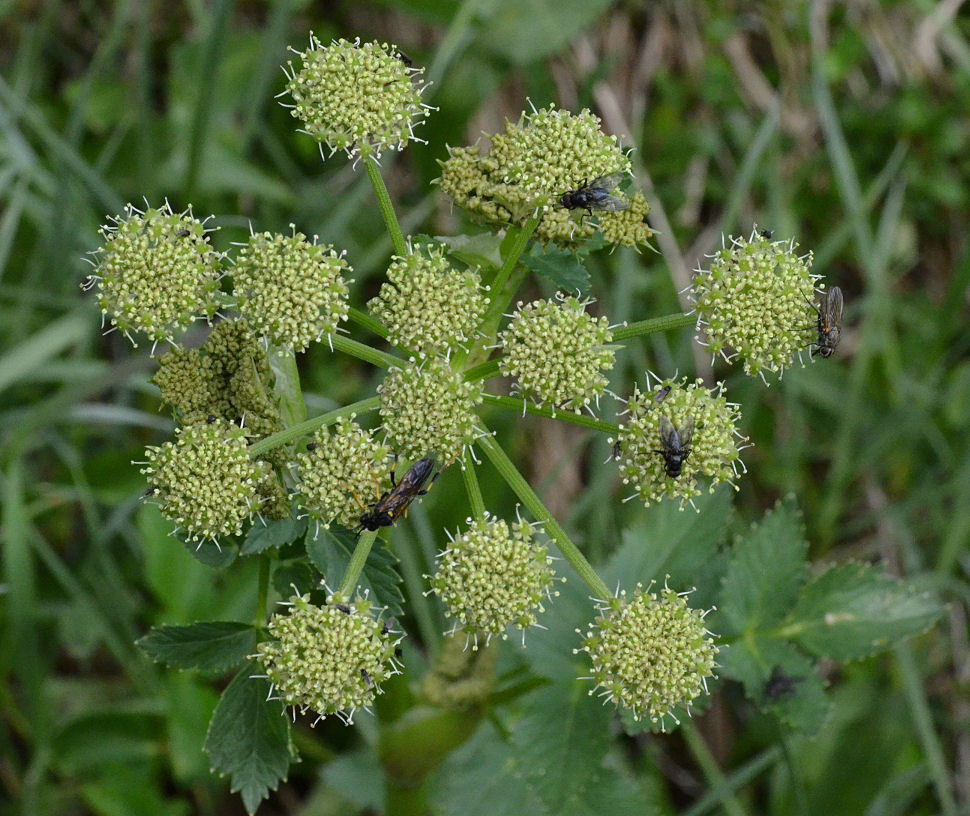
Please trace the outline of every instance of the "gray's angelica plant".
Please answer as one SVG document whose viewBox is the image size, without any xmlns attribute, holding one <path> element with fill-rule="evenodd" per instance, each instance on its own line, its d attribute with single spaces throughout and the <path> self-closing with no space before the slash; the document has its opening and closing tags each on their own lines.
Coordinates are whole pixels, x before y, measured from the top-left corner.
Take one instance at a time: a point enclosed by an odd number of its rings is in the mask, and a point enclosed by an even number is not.
<svg viewBox="0 0 970 816">
<path fill-rule="evenodd" d="M 291 111 L 328 159 L 341 150 L 366 170 L 394 247 L 383 286 L 364 312 L 349 307 L 354 295 L 346 253 L 292 229 L 289 236 L 256 231 L 228 257 L 211 248 L 206 222 L 165 205 L 140 211 L 130 206 L 104 228 L 89 282 L 111 327 L 171 345 L 153 378 L 179 426 L 173 440 L 148 448 L 143 466 L 153 500 L 188 541 L 234 548 L 251 523 L 308 518 L 314 527 L 353 529 L 369 506 L 390 488 L 391 455 L 411 462 L 430 455 L 443 468 L 460 461 L 471 512 L 464 530 L 448 538 L 429 583 L 454 621 L 453 633 L 478 648 L 515 627 L 524 633 L 557 597 L 550 548 L 536 539 L 537 525 L 596 598 L 587 632 L 577 648 L 589 656 L 595 688 L 616 705 L 661 724 L 704 692 L 718 648 L 683 590 L 611 592 L 487 429 L 481 408 L 530 412 L 602 431 L 616 441 L 620 477 L 646 505 L 672 499 L 683 503 L 741 474 L 740 407 L 727 401 L 722 386 L 669 377 L 632 391 L 619 425 L 598 413 L 618 344 L 629 338 L 689 326 L 695 318 L 676 314 L 616 328 L 573 293 L 511 306 L 524 275 L 518 262 L 531 241 L 574 249 L 594 238 L 610 246 L 641 247 L 651 238 L 646 199 L 625 182 L 611 192 L 629 204 L 617 212 L 565 209 L 562 196 L 607 175 L 631 173 L 629 155 L 591 112 L 534 107 L 490 138 L 491 148 L 452 147 L 441 165 L 440 189 L 475 219 L 505 233 L 500 266 L 460 265 L 443 245 L 412 241 L 401 230 L 376 160 L 387 150 L 403 150 L 432 108 L 423 103 L 421 73 L 392 44 L 339 40 L 325 46 L 311 34 L 309 47 L 285 68 Z M 361 532 L 344 574 L 321 576 L 331 587 L 322 603 L 301 587 L 283 601 L 289 612 L 267 615 L 273 552 L 262 547 L 257 655 L 273 699 L 296 711 L 351 720 L 355 711 L 370 707 L 385 680 L 399 670 L 391 626 L 358 585 L 377 532 Z M 816 277 L 809 272 L 811 256 L 797 257 L 794 245 L 755 236 L 732 240 L 694 280 L 696 320 L 715 353 L 733 347 L 750 373 L 781 370 L 803 346 Z M 315 343 L 386 370 L 375 395 L 304 421 L 295 355 Z M 510 522 L 490 515 L 477 485 L 478 448 L 535 521 Z M 680 475 L 672 479 L 664 469 L 660 419 L 691 430 Z M 181 334 L 198 319 L 214 325 L 201 348 L 182 347 Z M 507 374 L 524 401 L 495 393 L 490 379 Z M 373 334 L 371 345 L 348 337 L 347 322 Z M 450 697 L 437 684 L 436 699 Z"/>
</svg>

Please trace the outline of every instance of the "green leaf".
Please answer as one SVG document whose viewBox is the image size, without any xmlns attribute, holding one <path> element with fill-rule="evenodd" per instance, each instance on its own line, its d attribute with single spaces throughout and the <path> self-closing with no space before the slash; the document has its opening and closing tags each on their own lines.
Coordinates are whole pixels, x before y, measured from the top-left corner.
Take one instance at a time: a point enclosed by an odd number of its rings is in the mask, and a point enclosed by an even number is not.
<svg viewBox="0 0 970 816">
<path fill-rule="evenodd" d="M 549 279 L 558 289 L 573 294 L 588 294 L 590 287 L 590 276 L 575 253 L 549 246 L 543 253 L 538 247 L 534 247 L 531 253 L 524 253 L 519 261 L 533 271 Z"/>
<path fill-rule="evenodd" d="M 257 631 L 248 624 L 236 622 L 199 622 L 184 626 L 168 625 L 153 628 L 151 632 L 137 641 L 137 645 L 155 661 L 180 669 L 195 669 L 209 673 L 221 673 L 237 667 L 252 653 Z"/>
<path fill-rule="evenodd" d="M 184 545 L 191 555 L 202 564 L 213 569 L 224 569 L 237 558 L 239 551 L 238 545 L 233 541 L 223 541 L 218 544 L 212 541 L 192 542 L 185 541 Z"/>
<path fill-rule="evenodd" d="M 172 791 L 159 789 L 156 774 L 148 763 L 134 763 L 128 758 L 100 766 L 91 774 L 84 774 L 80 790 L 87 807 L 83 811 L 103 816 L 174 816 L 187 816 L 192 810 L 189 802 L 183 798 L 174 796 Z"/>
<path fill-rule="evenodd" d="M 662 502 L 651 510 L 643 522 L 623 532 L 622 542 L 600 574 L 611 589 L 618 585 L 631 592 L 640 582 L 646 587 L 653 579 L 662 585 L 666 576 L 670 575 L 671 586 L 681 590 L 698 583 L 698 575 L 714 558 L 723 539 L 732 510 L 732 491 L 722 490 L 711 493 L 696 498 L 699 512 L 682 511 L 676 502 Z"/>
<path fill-rule="evenodd" d="M 398 560 L 382 539 L 378 538 L 374 543 L 358 583 L 359 590 L 369 589 L 372 597 L 381 605 L 387 607 L 387 616 L 403 617 L 401 586 L 402 579 L 396 568 Z M 320 571 L 329 587 L 335 589 L 340 583 L 357 542 L 355 536 L 350 532 L 321 529 L 315 539 L 308 534 L 306 540 L 307 552 L 315 567 Z"/>
<path fill-rule="evenodd" d="M 209 756 L 214 770 L 229 775 L 231 792 L 240 792 L 248 813 L 253 815 L 259 805 L 286 775 L 293 755 L 289 737 L 289 721 L 284 715 L 284 707 L 279 700 L 268 700 L 270 689 L 268 681 L 263 678 L 251 676 L 260 670 L 251 662 L 241 670 L 223 693 L 211 719 L 204 749 Z"/>
<path fill-rule="evenodd" d="M 713 628 L 723 636 L 733 636 L 745 631 L 758 631 L 775 626 L 791 608 L 805 579 L 807 546 L 800 514 L 792 497 L 778 504 L 757 524 L 734 547 L 717 606 L 719 611 Z"/>
<path fill-rule="evenodd" d="M 294 586 L 299 594 L 306 594 L 319 587 L 319 578 L 316 572 L 304 561 L 295 561 L 290 563 L 277 565 L 272 578 L 273 586 L 280 595 L 287 598 L 294 594 Z"/>
<path fill-rule="evenodd" d="M 473 235 L 439 236 L 434 236 L 434 240 L 448 247 L 448 253 L 470 266 L 479 267 L 498 268 L 502 263 L 500 250 L 501 236 L 495 233 L 487 232 Z"/>
<path fill-rule="evenodd" d="M 143 710 L 126 711 L 116 710 L 92 710 L 88 708 L 83 714 L 69 721 L 54 734 L 51 742 L 53 764 L 62 772 L 72 776 L 88 774 L 113 763 L 136 763 L 149 760 L 158 754 L 158 733 L 162 723 L 158 717 Z"/>
<path fill-rule="evenodd" d="M 825 693 L 823 684 L 816 674 L 811 660 L 794 645 L 776 638 L 756 638 L 742 639 L 721 651 L 717 659 L 721 665 L 720 674 L 743 683 L 746 694 L 761 710 L 771 712 L 792 729 L 806 736 L 814 736 L 830 713 L 832 705 Z"/>
<path fill-rule="evenodd" d="M 279 548 L 296 540 L 306 533 L 307 527 L 307 518 L 300 519 L 287 519 L 269 522 L 262 524 L 257 522 L 249 530 L 240 549 L 240 555 L 248 555 L 262 552 L 271 548 Z"/>
<path fill-rule="evenodd" d="M 863 658 L 892 645 L 899 640 L 928 630 L 944 611 L 936 598 L 927 593 L 918 593 L 905 582 L 890 577 L 873 567 L 857 563 L 850 563 L 828 569 L 808 583 L 786 622 L 783 633 L 813 654 L 843 661 Z"/>
</svg>

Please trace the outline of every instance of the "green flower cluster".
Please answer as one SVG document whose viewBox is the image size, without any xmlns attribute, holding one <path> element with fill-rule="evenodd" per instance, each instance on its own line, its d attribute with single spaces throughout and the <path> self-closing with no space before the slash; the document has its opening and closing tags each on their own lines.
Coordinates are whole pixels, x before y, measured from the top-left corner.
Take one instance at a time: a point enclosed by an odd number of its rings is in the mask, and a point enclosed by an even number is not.
<svg viewBox="0 0 970 816">
<path fill-rule="evenodd" d="M 473 641 L 473 649 L 479 649 L 478 635 L 483 635 L 487 644 L 493 635 L 507 636 L 505 630 L 512 624 L 523 631 L 536 623 L 537 614 L 544 611 L 542 600 L 559 594 L 550 590 L 555 579 L 546 547 L 533 541 L 535 531 L 527 522 L 520 520 L 510 527 L 505 521 L 487 517 L 471 521 L 467 531 L 450 540 L 448 548 L 439 554 L 435 576 L 429 576 L 431 588 L 446 604 L 446 614 L 456 619 L 456 629 L 460 627 Z"/>
<path fill-rule="evenodd" d="M 337 40 L 325 47 L 311 32 L 309 49 L 297 53 L 302 64 L 298 71 L 290 61 L 287 65 L 288 91 L 294 102 L 290 113 L 304 124 L 305 132 L 318 142 L 329 146 L 331 155 L 342 149 L 350 157 L 379 158 L 385 149 L 402 150 L 410 140 L 422 141 L 414 135 L 413 129 L 427 117 L 431 108 L 421 103 L 421 94 L 425 88 L 415 81 L 424 69 L 409 67 L 396 47 L 385 43 Z"/>
<path fill-rule="evenodd" d="M 393 450 L 406 458 L 417 459 L 432 454 L 447 462 L 455 459 L 479 434 L 476 422 L 475 408 L 483 400 L 479 384 L 464 381 L 462 374 L 455 371 L 444 358 L 431 358 L 418 365 L 413 363 L 403 368 L 391 368 L 385 380 L 378 388 L 380 399 L 380 413 L 386 436 Z"/>
<path fill-rule="evenodd" d="M 602 371 L 613 369 L 616 348 L 611 346 L 612 336 L 606 317 L 593 318 L 584 311 L 590 301 L 557 294 L 556 300 L 539 300 L 524 306 L 520 302 L 511 322 L 499 337 L 504 351 L 499 367 L 503 375 L 515 378 L 514 388 L 519 392 L 534 399 L 539 403 L 570 409 L 578 413 L 603 394 L 608 382 Z"/>
<path fill-rule="evenodd" d="M 729 363 L 734 357 L 724 350 L 728 347 L 743 359 L 745 374 L 764 376 L 764 371 L 781 373 L 808 344 L 806 330 L 815 326 L 814 294 L 817 277 L 811 274 L 812 253 L 797 257 L 795 241 L 773 241 L 755 229 L 749 239 L 732 238 L 730 244 L 712 255 L 709 270 L 698 270 L 691 285 L 691 296 L 698 316 L 697 329 L 705 335 L 713 355 L 721 354 Z"/>
<path fill-rule="evenodd" d="M 352 270 L 341 254 L 337 254 L 330 245 L 321 246 L 307 240 L 306 236 L 294 230 L 291 236 L 265 232 L 252 235 L 239 254 L 233 273 L 234 293 L 239 311 L 247 318 L 255 331 L 264 336 L 284 354 L 286 350 L 303 351 L 313 342 L 333 335 L 348 315 L 348 282 L 344 276 Z"/>
<path fill-rule="evenodd" d="M 592 664 L 595 686 L 588 694 L 602 688 L 602 696 L 631 711 L 636 721 L 646 716 L 653 722 L 660 722 L 663 729 L 667 715 L 679 722 L 672 712 L 678 706 L 689 708 L 690 704 L 706 687 L 707 678 L 712 677 L 718 649 L 703 623 L 704 613 L 691 609 L 683 596 L 666 586 L 658 595 L 645 590 L 638 584 L 632 598 L 627 599 L 626 592 L 598 604 L 598 615 L 585 636 L 581 651 L 587 652 Z"/>
<path fill-rule="evenodd" d="M 249 457 L 245 434 L 240 428 L 227 421 L 215 418 L 210 422 L 195 424 L 176 429 L 176 441 L 145 449 L 147 461 L 140 472 L 146 476 L 162 513 L 186 532 L 188 540 L 201 542 L 206 539 L 217 540 L 225 536 L 239 535 L 258 507 L 257 489 L 265 476 L 265 470 Z"/>
<path fill-rule="evenodd" d="M 477 146 L 449 148 L 449 158 L 442 163 L 441 189 L 474 217 L 486 223 L 502 226 L 521 224 L 535 214 L 542 216 L 534 236 L 540 241 L 570 247 L 583 243 L 599 230 L 610 243 L 631 246 L 646 242 L 652 234 L 643 220 L 648 209 L 642 196 L 629 200 L 634 213 L 621 217 L 621 213 L 597 212 L 594 219 L 584 210 L 565 210 L 560 203 L 561 197 L 605 176 L 631 173 L 631 162 L 617 144 L 617 138 L 603 133 L 598 118 L 586 109 L 577 114 L 550 106 L 523 115 L 518 123 L 507 122 L 505 132 L 490 135 L 491 149 L 484 155 Z"/>
<path fill-rule="evenodd" d="M 354 416 L 340 419 L 332 431 L 324 427 L 317 430 L 305 453 L 297 454 L 296 459 L 299 469 L 299 482 L 297 488 L 302 506 L 306 508 L 311 516 L 327 526 L 334 520 L 348 529 L 357 525 L 365 505 L 375 500 L 390 487 L 389 472 L 385 464 L 390 451 L 352 420 Z"/>
<path fill-rule="evenodd" d="M 659 381 L 644 394 L 636 386 L 627 403 L 625 414 L 630 418 L 619 429 L 620 471 L 624 484 L 632 483 L 646 506 L 667 497 L 680 499 L 682 506 L 700 493 L 696 481 L 702 474 L 711 480 L 710 491 L 723 482 L 734 484 L 731 478 L 737 476 L 736 468 L 740 461 L 739 444 L 747 441 L 735 429 L 740 417 L 738 405 L 727 401 L 723 393 L 723 383 L 708 391 L 700 378 L 688 384 L 686 379 Z M 669 477 L 666 472 L 659 422 L 664 415 L 675 429 L 685 429 L 693 422 L 693 433 L 688 445 L 689 452 L 679 477 Z"/>
<path fill-rule="evenodd" d="M 291 597 L 289 614 L 275 614 L 268 624 L 269 640 L 259 644 L 257 658 L 263 667 L 278 699 L 303 713 L 311 709 L 320 716 L 313 724 L 329 715 L 335 715 L 349 725 L 357 709 L 368 707 L 380 691 L 380 684 L 400 670 L 394 659 L 394 650 L 401 637 L 392 638 L 390 631 L 369 599 L 358 597 L 353 601 L 338 595 L 331 595 L 323 607 L 312 605 L 308 594 Z"/>
<path fill-rule="evenodd" d="M 145 333 L 152 341 L 166 340 L 174 343 L 174 338 L 199 318 L 209 319 L 216 311 L 216 296 L 219 287 L 221 255 L 210 246 L 204 223 L 193 217 L 191 207 L 182 213 L 174 213 L 167 202 L 162 206 L 141 212 L 129 204 L 122 215 L 100 229 L 105 244 L 92 253 L 97 260 L 95 270 L 84 285 L 87 290 L 96 286 L 101 312 L 136 345 L 131 332 Z"/>
<path fill-rule="evenodd" d="M 370 311 L 388 327 L 390 343 L 413 351 L 423 356 L 441 354 L 470 340 L 489 302 L 483 291 L 478 272 L 470 269 L 460 272 L 452 268 L 439 246 L 415 244 L 405 257 L 395 256 L 387 272 L 387 282 L 383 284 L 378 295 L 367 304 Z"/>
</svg>

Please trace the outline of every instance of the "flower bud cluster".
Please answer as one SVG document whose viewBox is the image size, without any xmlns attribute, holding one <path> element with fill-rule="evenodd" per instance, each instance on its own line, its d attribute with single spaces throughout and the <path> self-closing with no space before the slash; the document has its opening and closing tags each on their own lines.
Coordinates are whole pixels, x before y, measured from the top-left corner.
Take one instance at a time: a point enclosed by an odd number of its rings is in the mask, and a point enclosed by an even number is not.
<svg viewBox="0 0 970 816">
<path fill-rule="evenodd" d="M 350 157 L 380 157 L 384 149 L 401 150 L 415 137 L 413 129 L 425 119 L 431 109 L 421 102 L 422 85 L 414 79 L 420 79 L 423 69 L 409 66 L 398 49 L 386 43 L 336 40 L 326 47 L 311 33 L 309 49 L 297 53 L 302 64 L 298 70 L 291 61 L 287 63 L 288 91 L 294 102 L 290 113 L 304 124 L 305 132 L 318 142 L 330 146 L 330 155 L 342 149 Z"/>
<path fill-rule="evenodd" d="M 381 620 L 380 613 L 368 599 L 359 597 L 352 601 L 340 595 L 331 595 L 323 607 L 311 604 L 309 594 L 291 597 L 289 614 L 275 614 L 268 624 L 269 640 L 259 644 L 257 658 L 263 667 L 278 699 L 302 713 L 313 709 L 321 719 L 334 714 L 349 725 L 356 710 L 370 706 L 385 679 L 401 672 L 395 662 L 394 651 L 401 638 L 393 634 Z"/>
<path fill-rule="evenodd" d="M 305 235 L 295 232 L 290 236 L 266 232 L 253 234 L 240 252 L 233 272 L 234 292 L 239 310 L 249 321 L 254 330 L 282 350 L 303 351 L 313 342 L 334 334 L 348 315 L 348 282 L 343 276 L 352 270 L 347 262 L 329 246 L 321 246 L 307 240 Z"/>
<path fill-rule="evenodd" d="M 612 335 L 606 317 L 595 319 L 584 311 L 590 301 L 557 294 L 557 300 L 539 300 L 524 306 L 520 302 L 510 324 L 500 335 L 503 351 L 499 366 L 503 375 L 515 378 L 515 389 L 540 403 L 570 409 L 578 413 L 603 393 L 608 383 L 603 371 L 613 369 L 616 348 L 610 345 Z"/>
<path fill-rule="evenodd" d="M 659 381 L 653 388 L 642 394 L 637 387 L 627 402 L 626 413 L 629 418 L 619 429 L 620 471 L 624 484 L 632 483 L 646 507 L 667 497 L 681 499 L 681 505 L 698 495 L 697 478 L 703 476 L 710 478 L 710 491 L 723 482 L 733 483 L 740 461 L 739 444 L 748 441 L 735 430 L 741 415 L 738 406 L 727 401 L 723 393 L 723 383 L 708 391 L 700 378 L 690 384 L 683 377 L 680 381 L 670 380 Z M 666 417 L 674 428 L 680 430 L 693 426 L 693 432 L 688 444 L 689 451 L 679 476 L 672 477 L 667 474 L 660 425 L 662 415 Z"/>
<path fill-rule="evenodd" d="M 706 687 L 706 679 L 713 676 L 718 649 L 703 623 L 704 613 L 691 609 L 683 596 L 665 586 L 659 595 L 645 590 L 638 584 L 631 599 L 624 592 L 598 604 L 598 615 L 586 634 L 580 651 L 586 651 L 591 660 L 595 685 L 590 695 L 598 688 L 603 690 L 601 695 L 631 711 L 636 721 L 646 716 L 653 722 L 664 722 L 676 706 L 687 707 Z"/>
<path fill-rule="evenodd" d="M 617 138 L 602 133 L 599 118 L 586 109 L 577 114 L 551 106 L 523 115 L 518 123 L 507 122 L 505 132 L 490 135 L 491 149 L 484 155 L 477 146 L 449 148 L 449 158 L 442 164 L 441 189 L 475 218 L 494 225 L 520 224 L 536 213 L 542 216 L 534 235 L 539 241 L 565 246 L 578 246 L 600 230 L 609 242 L 630 246 L 646 241 L 652 234 L 642 219 L 646 214 L 645 199 L 631 200 L 632 214 L 621 219 L 615 213 L 597 212 L 595 219 L 581 209 L 566 211 L 559 202 L 562 196 L 602 177 L 631 172 L 630 161 L 617 144 Z"/>
<path fill-rule="evenodd" d="M 388 329 L 390 342 L 425 356 L 444 353 L 455 346 L 468 343 L 488 305 L 478 272 L 470 269 L 460 272 L 451 266 L 439 246 L 415 244 L 406 257 L 395 256 L 387 272 L 387 278 L 378 295 L 368 303 L 368 308 Z"/>
<path fill-rule="evenodd" d="M 521 520 L 510 526 L 504 520 L 487 517 L 469 521 L 469 529 L 451 540 L 448 548 L 439 554 L 435 576 L 429 576 L 431 588 L 445 603 L 447 615 L 456 619 L 456 626 L 473 639 L 473 648 L 478 649 L 478 635 L 484 636 L 486 644 L 494 634 L 506 637 L 506 628 L 511 625 L 523 630 L 535 624 L 539 613 L 545 611 L 541 601 L 559 593 L 550 591 L 555 578 L 546 546 L 533 541 L 535 530 L 526 522 Z"/>
<path fill-rule="evenodd" d="M 444 463 L 454 459 L 480 434 L 476 424 L 475 408 L 482 400 L 481 389 L 478 384 L 465 381 L 460 373 L 455 371 L 444 358 L 431 358 L 418 365 L 413 363 L 403 368 L 392 367 L 378 390 L 380 397 L 380 413 L 386 436 L 393 450 L 409 460 L 435 453 Z"/>
<path fill-rule="evenodd" d="M 131 339 L 131 332 L 145 333 L 152 341 L 167 340 L 174 343 L 174 338 L 199 318 L 209 319 L 216 311 L 215 299 L 219 287 L 221 255 L 210 246 L 204 223 L 193 217 L 191 207 L 182 213 L 174 213 L 167 204 L 141 212 L 129 204 L 123 214 L 99 230 L 106 243 L 92 253 L 97 259 L 94 272 L 85 284 L 85 288 L 97 287 L 98 302 L 104 316 Z"/>
<path fill-rule="evenodd" d="M 710 269 L 697 271 L 691 286 L 691 296 L 698 316 L 697 329 L 705 335 L 713 354 L 721 354 L 728 361 L 734 358 L 724 350 L 730 348 L 743 359 L 745 374 L 764 376 L 763 371 L 781 372 L 792 364 L 796 354 L 807 346 L 810 338 L 805 332 L 815 326 L 814 293 L 817 277 L 811 274 L 812 253 L 798 257 L 795 242 L 773 241 L 757 230 L 748 239 L 732 238 L 730 245 L 711 255 Z"/>
<path fill-rule="evenodd" d="M 220 418 L 209 422 L 195 424 L 176 429 L 176 441 L 145 449 L 147 462 L 140 472 L 146 476 L 162 513 L 185 531 L 189 541 L 215 540 L 239 534 L 258 506 L 257 485 L 265 476 L 260 466 L 249 457 L 245 434 L 239 427 Z"/>
<path fill-rule="evenodd" d="M 317 430 L 306 452 L 296 456 L 300 476 L 297 490 L 301 497 L 300 501 L 312 517 L 327 526 L 334 520 L 346 528 L 355 528 L 366 505 L 377 500 L 390 486 L 389 473 L 386 463 L 389 452 L 386 446 L 379 443 L 351 418 L 341 418 L 333 429 L 321 428 Z"/>
</svg>

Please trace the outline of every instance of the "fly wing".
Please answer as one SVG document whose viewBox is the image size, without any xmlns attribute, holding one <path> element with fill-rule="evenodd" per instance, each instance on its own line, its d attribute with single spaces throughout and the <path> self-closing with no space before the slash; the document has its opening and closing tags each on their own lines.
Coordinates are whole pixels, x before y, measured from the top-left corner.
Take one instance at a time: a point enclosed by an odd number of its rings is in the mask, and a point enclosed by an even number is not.
<svg viewBox="0 0 970 816">
<path fill-rule="evenodd" d="M 617 172 L 596 178 L 587 186 L 590 188 L 597 188 L 609 192 L 619 185 L 624 178 L 626 174 L 621 172 Z"/>
<path fill-rule="evenodd" d="M 629 208 L 630 204 L 629 200 L 611 195 L 606 195 L 596 201 L 595 209 L 607 212 L 617 212 L 625 210 Z"/>
<path fill-rule="evenodd" d="M 659 433 L 661 442 L 661 446 L 664 451 L 669 451 L 678 447 L 677 431 L 669 418 L 663 413 L 659 419 Z"/>
<path fill-rule="evenodd" d="M 688 417 L 681 425 L 678 431 L 680 438 L 681 448 L 689 448 L 695 427 L 695 422 L 693 417 Z"/>
<path fill-rule="evenodd" d="M 828 291 L 823 305 L 824 317 L 829 325 L 841 326 L 843 307 L 843 296 L 841 290 L 838 286 L 834 286 Z"/>
</svg>

